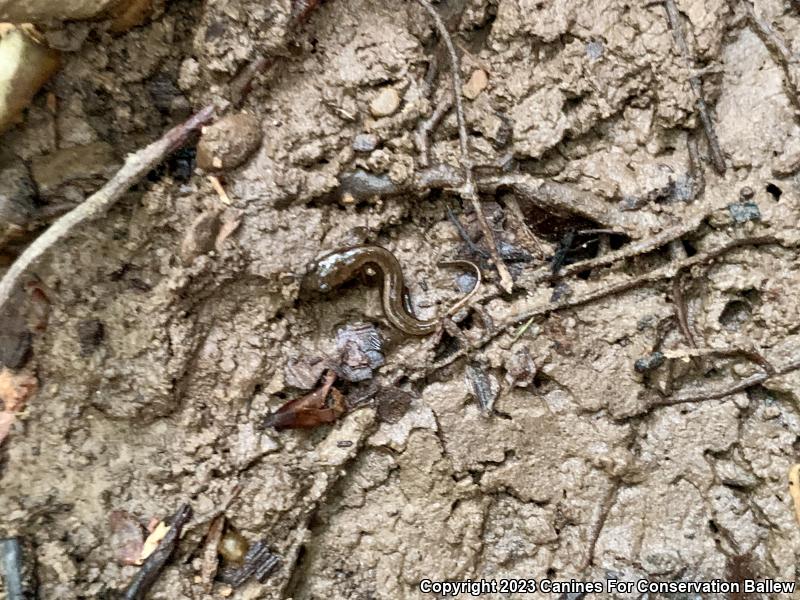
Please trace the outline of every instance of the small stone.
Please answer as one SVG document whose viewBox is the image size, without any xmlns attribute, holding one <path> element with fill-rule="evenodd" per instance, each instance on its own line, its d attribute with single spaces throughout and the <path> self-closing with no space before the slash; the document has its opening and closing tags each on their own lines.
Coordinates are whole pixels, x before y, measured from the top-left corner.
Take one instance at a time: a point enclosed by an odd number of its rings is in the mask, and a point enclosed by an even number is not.
<svg viewBox="0 0 800 600">
<path fill-rule="evenodd" d="M 42 86 L 60 67 L 60 53 L 36 42 L 21 29 L 12 27 L 0 36 L 0 99 L 0 132 L 14 124 Z"/>
<path fill-rule="evenodd" d="M 654 370 L 664 364 L 666 358 L 663 353 L 657 351 L 645 357 L 639 359 L 635 362 L 634 367 L 635 371 L 639 373 L 643 373 Z"/>
<path fill-rule="evenodd" d="M 370 111 L 374 117 L 380 118 L 391 115 L 397 111 L 400 105 L 401 100 L 399 92 L 393 88 L 385 88 L 370 102 Z"/>
<path fill-rule="evenodd" d="M 4 167 L 0 168 L 0 233 L 9 224 L 25 228 L 36 213 L 35 207 L 36 190 L 24 163 L 19 158 L 4 162 Z"/>
<path fill-rule="evenodd" d="M 586 44 L 585 48 L 587 56 L 592 60 L 597 60 L 603 55 L 604 51 L 604 46 L 602 42 L 598 41 L 591 41 Z"/>
<path fill-rule="evenodd" d="M 80 322 L 77 327 L 77 332 L 82 356 L 89 356 L 97 349 L 102 342 L 105 336 L 105 328 L 103 323 L 96 319 L 91 319 Z"/>
<path fill-rule="evenodd" d="M 479 96 L 481 92 L 487 88 L 489 79 L 487 73 L 481 69 L 477 69 L 472 74 L 469 80 L 462 87 L 463 95 L 468 99 L 473 100 Z"/>
<path fill-rule="evenodd" d="M 399 422 L 402 417 L 408 412 L 414 398 L 410 393 L 398 388 L 385 388 L 379 395 L 377 401 L 376 412 L 378 417 L 381 421 L 393 424 Z"/>
<path fill-rule="evenodd" d="M 73 0 L 57 2 L 50 0 L 0 0 L 0 14 L 4 19 L 13 22 L 40 22 L 49 23 L 53 21 L 86 19 L 93 18 L 117 4 L 119 0 Z"/>
<path fill-rule="evenodd" d="M 352 147 L 356 152 L 371 152 L 376 148 L 379 142 L 378 135 L 362 133 L 357 135 L 353 140 Z"/>
<path fill-rule="evenodd" d="M 252 115 L 245 113 L 239 113 L 224 117 L 215 123 L 203 129 L 202 135 L 197 148 L 197 163 L 199 167 L 207 171 L 228 170 L 235 168 L 241 165 L 260 147 L 262 139 L 262 133 L 260 121 Z"/>
<path fill-rule="evenodd" d="M 752 202 L 740 202 L 728 205 L 728 209 L 734 221 L 738 223 L 743 223 L 749 221 L 759 221 L 761 218 L 761 214 L 757 204 Z"/>
</svg>

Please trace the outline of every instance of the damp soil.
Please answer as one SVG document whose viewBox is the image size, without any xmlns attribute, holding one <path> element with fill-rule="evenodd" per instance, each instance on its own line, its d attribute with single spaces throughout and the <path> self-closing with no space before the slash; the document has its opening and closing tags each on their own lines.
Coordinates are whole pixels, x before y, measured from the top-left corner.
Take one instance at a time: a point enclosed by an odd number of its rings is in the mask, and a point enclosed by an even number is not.
<svg viewBox="0 0 800 600">
<path fill-rule="evenodd" d="M 207 156 L 201 171 L 193 144 L 174 154 L 104 217 L 85 226 L 50 251 L 34 272 L 50 306 L 45 324 L 29 335 L 17 331 L 28 295 L 0 334 L 9 366 L 35 374 L 40 386 L 0 449 L 0 536 L 21 536 L 34 547 L 40 599 L 98 598 L 124 587 L 140 567 L 119 564 L 109 521 L 112 511 L 125 511 L 140 523 L 166 518 L 187 501 L 196 513 L 176 556 L 155 585 L 151 598 L 419 598 L 419 580 L 523 578 L 686 581 L 753 577 L 798 581 L 800 539 L 786 477 L 800 450 L 799 374 L 784 375 L 721 398 L 662 407 L 652 400 L 685 389 L 726 387 L 761 368 L 740 356 L 679 357 L 691 345 L 675 311 L 683 303 L 692 339 L 699 348 L 755 348 L 778 366 L 799 353 L 800 118 L 785 71 L 733 1 L 679 1 L 693 66 L 677 50 L 663 4 L 609 1 L 447 0 L 437 4 L 461 55 L 471 156 L 481 172 L 525 174 L 583 195 L 630 225 L 620 233 L 580 215 L 551 214 L 521 197 L 518 206 L 534 242 L 512 212 L 513 191 L 500 187 L 480 197 L 518 283 L 512 295 L 503 294 L 495 271 L 483 261 L 484 280 L 471 307 L 456 318 L 465 340 L 451 334 L 409 337 L 386 322 L 376 286 L 358 280 L 328 296 L 306 294 L 299 283 L 314 259 L 343 246 L 370 243 L 392 250 L 402 266 L 417 317 L 441 315 L 471 285 L 470 271 L 436 266 L 444 259 L 475 258 L 448 216 L 451 207 L 477 245 L 484 243 L 470 207 L 450 187 L 425 191 L 413 182 L 424 167 L 414 134 L 451 87 L 447 55 L 426 13 L 415 1 L 327 0 L 298 30 L 288 28 L 290 2 L 173 0 L 158 8 L 150 22 L 116 35 L 100 20 L 51 25 L 46 38 L 64 49 L 64 67 L 28 109 L 25 121 L 0 137 L 3 169 L 18 169 L 36 191 L 33 207 L 73 206 L 113 174 L 125 157 L 212 99 L 228 96 L 228 81 L 259 56 L 274 56 L 275 65 L 232 112 L 248 115 L 220 130 L 219 163 Z M 360 323 L 378 332 L 383 365 L 360 366 L 363 381 L 344 384 L 352 408 L 332 425 L 278 432 L 264 425 L 266 415 L 317 386 L 325 366 L 342 360 L 341 330 Z M 228 522 L 251 544 L 263 539 L 282 562 L 264 583 L 204 588 L 200 544 L 213 514 L 238 484 L 242 490 L 226 511 Z M 778 242 L 743 246 L 680 274 L 680 295 L 668 277 L 518 324 L 468 356 L 434 372 L 430 365 L 528 309 L 634 277 L 713 247 L 717 240 L 762 235 Z M 711 215 L 677 244 L 556 280 L 546 277 L 555 255 L 565 265 L 621 249 L 699 216 Z M 800 14 L 790 2 L 764 0 L 755 7 L 800 56 Z M 460 168 L 457 121 L 451 110 L 431 135 L 430 164 Z M 699 73 L 727 169 L 715 172 L 689 80 Z M 359 170 L 399 193 L 385 194 L 348 183 Z M 230 199 L 223 201 L 206 175 L 215 170 Z M 6 263 L 27 242 L 5 247 Z M 666 360 L 640 363 L 658 351 Z"/>
</svg>

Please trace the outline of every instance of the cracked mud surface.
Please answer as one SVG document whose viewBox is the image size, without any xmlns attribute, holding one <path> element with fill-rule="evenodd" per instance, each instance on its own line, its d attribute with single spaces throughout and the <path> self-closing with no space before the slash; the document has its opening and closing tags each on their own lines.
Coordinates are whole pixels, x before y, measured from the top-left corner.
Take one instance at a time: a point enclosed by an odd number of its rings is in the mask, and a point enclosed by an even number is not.
<svg viewBox="0 0 800 600">
<path fill-rule="evenodd" d="M 60 244 L 36 270 L 51 302 L 48 327 L 34 338 L 32 364 L 41 387 L 2 448 L 0 534 L 25 536 L 36 545 L 41 598 L 93 598 L 125 585 L 137 569 L 114 561 L 107 514 L 123 509 L 145 523 L 189 501 L 196 513 L 176 562 L 162 574 L 152 598 L 206 598 L 193 548 L 208 527 L 207 516 L 239 482 L 243 488 L 226 515 L 250 542 L 265 538 L 284 562 L 266 584 L 250 583 L 233 592 L 231 598 L 417 598 L 419 579 L 514 578 L 691 580 L 752 577 L 797 581 L 800 542 L 786 477 L 800 450 L 799 371 L 718 399 L 662 406 L 652 400 L 685 389 L 725 387 L 760 370 L 742 357 L 677 358 L 653 372 L 637 373 L 634 363 L 656 351 L 674 354 L 690 347 L 675 318 L 676 297 L 668 277 L 537 319 L 515 340 L 515 326 L 465 359 L 432 373 L 430 367 L 455 341 L 406 337 L 385 322 L 377 290 L 356 284 L 324 298 L 300 294 L 300 280 L 312 260 L 340 246 L 374 242 L 393 251 L 403 266 L 418 317 L 439 315 L 460 295 L 459 274 L 436 263 L 468 251 L 445 213 L 458 199 L 448 190 L 377 197 L 340 185 L 341 176 L 362 169 L 401 189 L 422 170 L 413 134 L 450 86 L 447 61 L 424 11 L 413 1 L 329 0 L 294 34 L 287 31 L 290 2 L 174 0 L 143 26 L 113 37 L 97 22 L 77 22 L 47 32 L 48 39 L 66 50 L 64 68 L 48 87 L 59 99 L 56 117 L 38 97 L 23 124 L 2 135 L 2 166 L 23 161 L 46 204 L 73 203 L 95 189 L 123 158 L 212 98 L 226 95 L 227 81 L 263 52 L 277 57 L 277 68 L 259 78 L 241 108 L 259 123 L 263 140 L 254 155 L 222 176 L 233 206 L 224 206 L 206 177 L 173 157 L 159 174 L 138 185 L 109 215 Z M 628 219 L 620 245 L 710 214 L 680 245 L 692 255 L 731 239 L 772 236 L 776 242 L 739 247 L 681 275 L 691 333 L 701 348 L 757 348 L 777 367 L 797 358 L 800 272 L 800 121 L 784 71 L 733 1 L 679 1 L 696 70 L 677 51 L 663 6 L 604 0 L 586 5 L 568 0 L 449 0 L 438 5 L 462 55 L 462 77 L 484 69 L 489 86 L 464 104 L 473 160 L 477 166 L 498 165 L 587 194 L 610 215 Z M 395 382 L 414 397 L 400 420 L 380 420 L 374 399 L 330 425 L 308 432 L 261 430 L 265 415 L 307 390 L 291 369 L 296 360 L 336 356 L 337 329 L 355 322 L 375 322 L 384 337 L 385 364 L 375 378 L 382 387 Z M 518 290 L 502 297 L 490 267 L 476 303 L 484 308 L 460 323 L 469 339 L 478 339 L 489 317 L 497 325 L 550 302 L 559 283 L 536 275 L 549 270 L 546 259 L 512 265 Z M 660 268 L 671 260 L 665 247 L 564 279 L 568 298 Z M 713 172 L 689 80 L 699 68 L 727 167 L 724 176 Z M 520 200 L 528 222 L 550 255 L 566 229 L 609 226 L 552 218 Z M 800 56 L 800 14 L 786 2 L 764 0 L 754 5 Z M 430 164 L 460 164 L 455 114 L 450 111 L 432 137 Z M 492 411 L 481 411 L 463 374 L 470 363 L 500 386 Z M 743 188 L 750 188 L 761 220 L 739 220 L 728 206 L 739 202 Z M 495 220 L 500 240 L 525 249 L 525 241 L 509 214 Z M 389 88 L 401 99 L 389 116 L 374 117 L 373 101 Z M 518 386 L 510 373 L 526 351 L 537 373 Z M 214 249 L 215 227 L 231 213 L 241 223 Z M 482 194 L 487 213 L 500 214 L 510 191 Z M 699 143 L 703 185 L 687 149 L 690 139 Z M 441 66 L 431 86 L 425 76 L 434 55 Z M 472 214 L 460 215 L 474 236 Z"/>
</svg>

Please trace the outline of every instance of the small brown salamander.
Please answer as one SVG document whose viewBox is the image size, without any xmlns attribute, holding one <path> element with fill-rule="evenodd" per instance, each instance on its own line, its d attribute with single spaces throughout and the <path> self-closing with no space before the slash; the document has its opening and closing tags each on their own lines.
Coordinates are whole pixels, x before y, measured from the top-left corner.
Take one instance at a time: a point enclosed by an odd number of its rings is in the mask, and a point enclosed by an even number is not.
<svg viewBox="0 0 800 600">
<path fill-rule="evenodd" d="M 372 245 L 365 245 L 340 249 L 325 256 L 314 263 L 303 281 L 304 290 L 326 293 L 354 278 L 359 271 L 372 268 L 380 272 L 382 279 L 382 306 L 387 320 L 398 329 L 409 335 L 422 336 L 435 332 L 441 325 L 442 317 L 425 320 L 418 319 L 409 312 L 406 307 L 407 292 L 401 267 L 395 256 L 384 248 Z M 467 261 L 456 261 L 448 264 L 465 264 L 471 266 L 476 272 L 478 276 L 476 284 L 472 291 L 446 313 L 451 315 L 464 306 L 473 295 L 480 284 L 480 272 L 477 266 Z"/>
</svg>

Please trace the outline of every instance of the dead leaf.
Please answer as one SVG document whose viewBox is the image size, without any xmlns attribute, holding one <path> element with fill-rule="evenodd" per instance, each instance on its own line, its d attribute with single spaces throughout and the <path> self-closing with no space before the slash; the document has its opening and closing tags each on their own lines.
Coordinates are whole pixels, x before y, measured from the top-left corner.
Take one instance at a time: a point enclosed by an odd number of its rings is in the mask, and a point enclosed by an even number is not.
<svg viewBox="0 0 800 600">
<path fill-rule="evenodd" d="M 144 542 L 140 558 L 141 563 L 145 560 L 154 552 L 169 530 L 169 527 L 162 521 L 160 521 L 152 532 Z"/>
<path fill-rule="evenodd" d="M 28 372 L 14 372 L 7 368 L 3 368 L 0 372 L 0 444 L 6 438 L 14 422 L 16 414 L 23 410 L 27 401 L 34 395 L 38 387 L 37 379 Z"/>
<path fill-rule="evenodd" d="M 111 530 L 111 543 L 115 558 L 121 565 L 141 565 L 144 539 L 142 527 L 136 519 L 128 512 L 120 510 L 110 512 L 109 519 Z"/>
<path fill-rule="evenodd" d="M 789 489 L 794 505 L 794 509 L 797 522 L 800 524 L 800 463 L 799 463 L 792 466 L 789 471 Z"/>
<path fill-rule="evenodd" d="M 290 400 L 280 407 L 276 412 L 269 415 L 265 421 L 265 425 L 273 427 L 278 431 L 286 429 L 307 429 L 334 422 L 347 411 L 343 395 L 337 389 L 332 387 L 337 375 L 334 371 L 329 371 L 322 386 L 316 390 L 304 396 Z M 330 395 L 331 401 L 327 402 Z"/>
<path fill-rule="evenodd" d="M 215 248 L 217 252 L 221 252 L 225 242 L 238 228 L 242 222 L 241 213 L 238 211 L 229 209 L 224 212 L 222 216 L 222 224 L 217 235 L 215 243 Z"/>
</svg>

